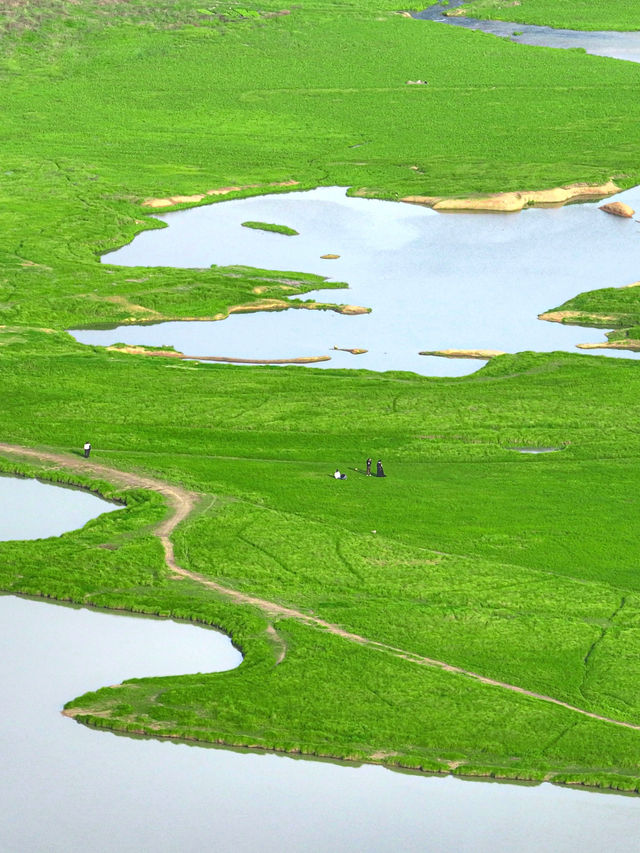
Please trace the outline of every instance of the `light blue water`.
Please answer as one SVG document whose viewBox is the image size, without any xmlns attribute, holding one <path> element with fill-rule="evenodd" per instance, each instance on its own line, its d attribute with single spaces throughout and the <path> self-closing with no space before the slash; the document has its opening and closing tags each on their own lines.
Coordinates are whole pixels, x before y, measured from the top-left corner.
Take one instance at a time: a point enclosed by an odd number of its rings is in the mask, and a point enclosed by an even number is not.
<svg viewBox="0 0 640 853">
<path fill-rule="evenodd" d="M 322 188 L 312 191 L 230 201 L 161 215 L 168 228 L 140 233 L 130 244 L 103 257 L 104 263 L 138 266 L 201 267 L 236 264 L 276 270 L 295 270 L 320 274 L 349 283 L 347 291 L 317 291 L 302 298 L 365 305 L 373 311 L 360 317 L 305 310 L 234 315 L 221 322 L 168 323 L 149 326 L 124 326 L 111 330 L 73 330 L 80 342 L 105 345 L 119 341 L 131 344 L 172 345 L 185 354 L 253 358 L 281 358 L 327 355 L 332 359 L 319 367 L 362 367 L 378 371 L 397 369 L 432 375 L 459 375 L 477 370 L 482 363 L 420 356 L 419 351 L 447 349 L 489 349 L 509 352 L 566 350 L 577 353 L 576 344 L 604 340 L 603 332 L 537 320 L 537 315 L 586 290 L 631 284 L 640 277 L 640 230 L 636 221 L 607 215 L 598 209 L 601 202 L 510 213 L 471 213 L 441 214 L 420 206 L 347 197 L 343 188 Z M 300 232 L 300 236 L 290 237 L 243 228 L 240 223 L 249 219 L 287 224 Z M 615 197 L 640 208 L 639 187 Z M 357 356 L 332 350 L 333 346 L 368 349 L 367 354 Z M 599 350 L 594 353 L 635 359 L 635 353 Z M 341 255 L 338 260 L 321 260 L 327 252 Z"/>
<path fill-rule="evenodd" d="M 0 710 L 3 722 L 0 732 L 3 771 L 0 775 L 0 849 L 5 853 L 135 853 L 193 853 L 214 850 L 218 853 L 330 853 L 418 851 L 422 853 L 484 853 L 595 852 L 629 853 L 640 830 L 640 799 L 544 786 L 529 787 L 407 775 L 372 766 L 355 767 L 128 738 L 88 729 L 58 713 L 66 699 L 134 675 L 227 668 L 238 662 L 225 637 L 199 628 L 65 608 L 0 596 Z"/>
</svg>

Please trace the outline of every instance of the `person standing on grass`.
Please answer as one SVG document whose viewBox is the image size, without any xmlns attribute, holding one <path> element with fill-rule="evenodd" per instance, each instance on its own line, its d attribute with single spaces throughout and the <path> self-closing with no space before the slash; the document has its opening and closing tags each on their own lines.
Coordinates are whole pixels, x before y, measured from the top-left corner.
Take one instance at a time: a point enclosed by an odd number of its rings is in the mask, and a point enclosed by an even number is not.
<svg viewBox="0 0 640 853">
<path fill-rule="evenodd" d="M 380 477 L 384 477 L 387 475 L 385 475 L 381 460 L 377 460 L 377 476 Z"/>
<path fill-rule="evenodd" d="M 366 461 L 366 474 L 367 476 L 371 476 L 371 470 L 372 460 L 370 456 Z"/>
<path fill-rule="evenodd" d="M 91 445 L 89 442 L 85 442 L 83 449 L 84 449 L 84 456 L 85 458 L 89 458 L 91 450 Z"/>
</svg>

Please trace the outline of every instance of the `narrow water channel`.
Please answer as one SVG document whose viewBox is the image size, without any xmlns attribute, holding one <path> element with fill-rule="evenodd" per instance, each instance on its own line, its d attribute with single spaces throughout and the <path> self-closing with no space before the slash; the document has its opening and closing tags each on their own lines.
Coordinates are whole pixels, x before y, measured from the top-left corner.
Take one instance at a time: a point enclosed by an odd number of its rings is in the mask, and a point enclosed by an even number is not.
<svg viewBox="0 0 640 853">
<path fill-rule="evenodd" d="M 333 312 L 303 310 L 233 315 L 224 321 L 122 326 L 112 330 L 73 330 L 75 337 L 83 343 L 106 345 L 116 342 L 157 346 L 170 345 L 188 355 L 270 359 L 323 355 L 332 359 L 313 366 L 408 370 L 427 375 L 452 376 L 475 372 L 483 362 L 420 356 L 420 351 L 450 349 L 489 349 L 509 352 L 565 350 L 578 353 L 576 343 L 604 341 L 603 331 L 540 321 L 538 315 L 587 290 L 623 286 L 637 281 L 640 268 L 640 230 L 636 220 L 610 216 L 598 209 L 601 202 L 546 209 L 530 209 L 517 213 L 441 213 L 414 205 L 347 197 L 344 189 L 333 188 L 224 202 L 157 216 L 168 228 L 140 233 L 130 244 L 103 257 L 104 263 L 138 267 L 160 266 L 205 268 L 211 265 L 239 264 L 273 270 L 293 270 L 320 274 L 349 284 L 346 290 L 319 290 L 302 298 L 370 306 L 371 314 L 347 317 Z M 274 222 L 296 228 L 300 236 L 291 237 L 243 228 L 244 220 Z M 614 197 L 640 209 L 640 187 Z M 637 354 L 610 349 L 585 352 L 635 359 Z M 333 347 L 367 349 L 362 356 L 336 351 Z M 332 261 L 320 257 L 328 253 L 340 255 Z"/>
<path fill-rule="evenodd" d="M 451 0 L 446 4 L 439 3 L 423 11 L 412 13 L 412 17 L 479 31 L 501 37 L 508 38 L 523 44 L 563 49 L 580 48 L 593 55 L 603 56 L 633 62 L 640 62 L 640 32 L 636 31 L 625 32 L 607 31 L 584 31 L 480 19 L 464 16 L 452 16 L 444 14 L 466 4 L 463 0 Z"/>
<path fill-rule="evenodd" d="M 77 695 L 131 676 L 228 669 L 239 665 L 239 655 L 226 637 L 210 630 L 168 622 L 101 613 L 0 595 L 0 753 L 4 762 L 0 782 L 0 849 L 5 853 L 138 853 L 149 849 L 160 853 L 284 851 L 294 853 L 418 851 L 492 853 L 499 851 L 628 851 L 640 828 L 640 799 L 542 786 L 529 787 L 402 774 L 371 766 L 357 767 L 123 737 L 82 727 L 59 713 L 64 702 Z M 1 537 L 51 535 L 51 521 L 57 521 L 57 534 L 81 522 L 61 508 L 60 489 L 41 484 L 37 502 L 20 489 L 26 481 L 2 479 L 2 505 L 17 508 L 32 520 L 28 528 L 5 524 Z M 104 510 L 104 502 L 80 492 L 69 492 L 85 504 L 85 515 L 94 517 Z"/>
</svg>

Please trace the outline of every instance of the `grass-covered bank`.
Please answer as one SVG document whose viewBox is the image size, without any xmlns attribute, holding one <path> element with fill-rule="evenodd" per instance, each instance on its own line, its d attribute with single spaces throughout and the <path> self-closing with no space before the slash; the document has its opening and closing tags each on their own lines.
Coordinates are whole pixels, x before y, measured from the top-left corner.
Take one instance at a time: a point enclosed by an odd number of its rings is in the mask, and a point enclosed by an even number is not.
<svg viewBox="0 0 640 853">
<path fill-rule="evenodd" d="M 640 22 L 636 0 L 617 0 L 610 2 L 603 0 L 520 0 L 516 3 L 511 0 L 470 0 L 459 12 L 471 17 L 498 20 L 568 29 L 591 30 L 607 30 L 630 31 L 640 29 Z"/>
<path fill-rule="evenodd" d="M 243 227 L 270 232 L 277 233 L 288 236 L 295 236 L 299 234 L 296 230 L 284 225 L 279 224 L 251 221 L 242 222 Z"/>
<path fill-rule="evenodd" d="M 70 450 L 90 436 L 96 458 L 119 470 L 141 470 L 204 495 L 201 509 L 173 535 L 178 562 L 206 579 L 292 607 L 417 655 L 430 656 L 618 720 L 637 723 L 640 634 L 638 491 L 640 375 L 634 363 L 561 354 L 502 356 L 471 378 L 431 380 L 409 374 L 210 366 L 79 346 L 62 329 L 79 325 L 224 315 L 230 306 L 318 287 L 319 278 L 234 268 L 204 270 L 124 269 L 98 263 L 98 255 L 155 225 L 143 200 L 238 186 L 227 198 L 294 180 L 298 189 L 337 183 L 390 199 L 408 195 L 463 195 L 616 178 L 623 187 L 638 183 L 639 67 L 577 53 L 531 48 L 394 15 L 388 6 L 306 4 L 283 16 L 275 6 L 198 10 L 192 3 L 82 3 L 14 6 L 2 44 L 2 251 L 0 255 L 0 436 L 8 442 Z M 141 680 L 73 702 L 104 727 L 444 770 L 536 779 L 552 776 L 636 789 L 640 759 L 640 734 L 556 706 L 403 660 L 285 618 L 274 625 L 287 650 L 279 666 L 263 613 L 231 601 L 194 580 L 169 578 L 153 528 L 167 511 L 156 496 L 127 494 L 128 510 L 51 541 L 0 544 L 1 589 L 197 620 L 229 630 L 247 657 L 234 673 Z M 350 471 L 369 455 L 383 457 L 389 477 L 381 482 Z M 562 446 L 553 457 L 524 458 L 509 447 Z M 331 480 L 336 464 L 350 472 L 346 483 Z M 426 88 L 405 85 L 416 76 L 430 80 Z"/>
</svg>

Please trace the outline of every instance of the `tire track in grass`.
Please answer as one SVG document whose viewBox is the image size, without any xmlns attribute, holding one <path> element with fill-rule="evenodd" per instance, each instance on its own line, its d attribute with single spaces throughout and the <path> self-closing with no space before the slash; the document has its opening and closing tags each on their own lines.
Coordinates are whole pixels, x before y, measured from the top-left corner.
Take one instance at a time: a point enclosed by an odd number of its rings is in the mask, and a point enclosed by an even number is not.
<svg viewBox="0 0 640 853">
<path fill-rule="evenodd" d="M 166 565 L 174 577 L 187 578 L 238 603 L 254 606 L 272 618 L 289 618 L 322 630 L 369 649 L 382 652 L 418 665 L 425 666 L 468 678 L 478 682 L 560 707 L 587 718 L 640 732 L 640 724 L 619 720 L 588 711 L 558 699 L 480 674 L 446 662 L 424 656 L 350 632 L 336 624 L 330 623 L 313 615 L 227 587 L 197 573 L 184 569 L 176 563 L 173 545 L 169 537 L 174 530 L 192 511 L 200 496 L 196 493 L 155 478 L 118 470 L 99 463 L 78 459 L 66 453 L 38 450 L 0 442 L 0 453 L 10 457 L 54 463 L 68 471 L 99 476 L 123 487 L 148 489 L 164 495 L 171 513 L 153 530 L 164 548 Z M 279 657 L 278 664 L 284 659 Z"/>
</svg>

